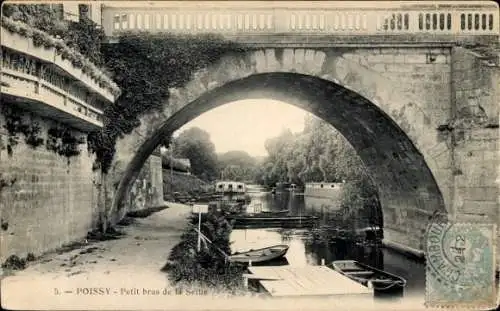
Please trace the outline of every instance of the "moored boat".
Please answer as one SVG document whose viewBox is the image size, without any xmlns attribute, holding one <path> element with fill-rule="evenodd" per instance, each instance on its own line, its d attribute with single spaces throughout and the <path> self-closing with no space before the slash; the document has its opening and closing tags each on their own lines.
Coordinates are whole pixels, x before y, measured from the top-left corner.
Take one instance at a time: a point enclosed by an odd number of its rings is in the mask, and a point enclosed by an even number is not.
<svg viewBox="0 0 500 311">
<path fill-rule="evenodd" d="M 289 210 L 287 209 L 283 209 L 285 210 L 275 211 L 262 211 L 259 213 L 253 214 L 256 215 L 266 215 L 264 216 L 271 215 L 285 215 L 289 213 Z"/>
<path fill-rule="evenodd" d="M 376 294 L 402 295 L 404 291 L 404 287 L 406 286 L 406 280 L 403 278 L 398 276 L 353 260 L 339 260 L 332 263 L 333 269 L 353 280 L 365 286 L 374 288 Z"/>
<path fill-rule="evenodd" d="M 251 261 L 253 263 L 260 263 L 277 259 L 283 257 L 287 252 L 290 246 L 286 245 L 275 245 L 268 247 L 254 250 L 250 250 L 246 252 L 236 253 L 229 256 L 229 261 L 233 262 L 248 263 Z"/>
</svg>

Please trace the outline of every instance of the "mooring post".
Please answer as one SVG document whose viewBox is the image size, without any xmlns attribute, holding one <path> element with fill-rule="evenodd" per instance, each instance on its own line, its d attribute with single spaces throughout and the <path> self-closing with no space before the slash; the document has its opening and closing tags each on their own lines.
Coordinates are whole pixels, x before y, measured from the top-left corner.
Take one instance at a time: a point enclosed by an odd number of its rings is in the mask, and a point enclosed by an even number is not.
<svg viewBox="0 0 500 311">
<path fill-rule="evenodd" d="M 198 229 L 198 233 L 197 248 L 198 252 L 200 252 L 201 248 L 201 233 L 200 235 L 201 231 L 201 210 L 200 208 L 199 215 Z"/>
<path fill-rule="evenodd" d="M 325 264 L 325 260 L 323 257 L 321 260 L 321 265 L 324 266 Z"/>
<path fill-rule="evenodd" d="M 252 260 L 249 260 L 249 261 L 248 265 L 251 266 L 252 266 Z"/>
</svg>

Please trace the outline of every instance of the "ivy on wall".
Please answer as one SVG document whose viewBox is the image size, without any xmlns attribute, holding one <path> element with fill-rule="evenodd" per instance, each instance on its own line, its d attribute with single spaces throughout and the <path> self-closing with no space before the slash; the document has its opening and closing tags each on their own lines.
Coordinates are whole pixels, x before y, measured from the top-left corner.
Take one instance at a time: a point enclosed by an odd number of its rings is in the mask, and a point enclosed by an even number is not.
<svg viewBox="0 0 500 311">
<path fill-rule="evenodd" d="M 69 128 L 62 126 L 56 126 L 58 127 L 53 127 L 48 130 L 48 137 L 46 145 L 47 149 L 67 158 L 69 166 L 70 162 L 70 158 L 74 156 L 78 156 L 80 154 L 79 145 L 85 143 L 85 139 L 82 137 L 75 136 Z"/>
<path fill-rule="evenodd" d="M 45 135 L 42 131 L 42 128 L 38 122 L 34 120 L 30 113 L 18 107 L 11 105 L 1 105 L 1 112 L 4 117 L 6 123 L 1 126 L 7 131 L 7 143 L 0 139 L 0 148 L 7 149 L 8 155 L 12 157 L 15 146 L 19 144 L 20 136 L 24 136 L 25 143 L 33 148 L 37 148 L 45 143 L 47 149 L 59 155 L 67 158 L 69 163 L 69 158 L 80 155 L 79 145 L 86 142 L 84 137 L 74 135 L 72 131 L 67 127 L 60 125 L 51 128 L 47 130 L 46 140 L 44 140 Z"/>
<path fill-rule="evenodd" d="M 34 148 L 36 148 L 44 143 L 41 132 L 41 128 L 38 122 L 33 121 L 31 117 L 27 119 L 22 116 L 27 114 L 21 109 L 11 106 L 2 105 L 1 111 L 5 119 L 5 123 L 3 127 L 7 132 L 8 136 L 7 139 L 6 148 L 9 156 L 12 156 L 14 147 L 19 143 L 20 135 L 21 133 L 23 135 L 26 143 Z"/>
<path fill-rule="evenodd" d="M 80 69 L 86 74 L 90 75 L 100 87 L 108 88 L 113 95 L 117 95 L 121 92 L 118 87 L 108 76 L 108 74 L 96 66 L 103 63 L 100 51 L 101 42 L 104 37 L 103 29 L 97 29 L 94 22 L 86 18 L 81 18 L 78 23 L 70 23 L 62 28 L 50 28 L 48 33 L 32 26 L 35 23 L 28 19 L 11 12 L 12 19 L 2 15 L 2 26 L 10 32 L 18 34 L 27 38 L 31 38 L 35 47 L 43 47 L 47 49 L 54 48 L 63 60 L 67 60 L 71 62 L 73 66 Z"/>
<path fill-rule="evenodd" d="M 161 111 L 169 97 L 169 88 L 181 87 L 189 81 L 193 73 L 217 61 L 226 53 L 237 53 L 244 52 L 244 47 L 215 35 L 187 35 L 183 36 L 168 34 L 128 33 L 121 36 L 118 44 L 103 45 L 102 50 L 106 67 L 113 73 L 115 81 L 122 90 L 122 94 L 114 104 L 107 106 L 104 112 L 104 126 L 103 130 L 88 134 L 88 150 L 95 153 L 97 166 L 104 172 L 108 171 L 114 155 L 116 140 L 123 135 L 129 133 L 140 124 L 139 118 L 147 113 L 155 110 Z"/>
</svg>

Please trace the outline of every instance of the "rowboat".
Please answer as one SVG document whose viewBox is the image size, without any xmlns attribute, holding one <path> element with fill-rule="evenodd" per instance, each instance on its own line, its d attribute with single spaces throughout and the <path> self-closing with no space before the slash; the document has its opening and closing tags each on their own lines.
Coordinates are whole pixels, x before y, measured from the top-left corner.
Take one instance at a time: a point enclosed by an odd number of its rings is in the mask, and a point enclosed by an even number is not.
<svg viewBox="0 0 500 311">
<path fill-rule="evenodd" d="M 252 216 L 258 216 L 263 217 L 285 215 L 289 213 L 289 211 L 287 208 L 286 210 L 274 211 L 260 211 L 262 212 L 252 214 Z"/>
<path fill-rule="evenodd" d="M 374 288 L 375 293 L 384 294 L 402 294 L 406 285 L 406 280 L 403 278 L 375 268 L 353 260 L 341 260 L 332 262 L 333 269 L 353 280 L 365 286 Z"/>
<path fill-rule="evenodd" d="M 253 263 L 259 263 L 269 261 L 283 257 L 287 252 L 290 246 L 284 245 L 276 245 L 274 246 L 268 247 L 254 250 L 250 250 L 246 252 L 239 253 L 237 252 L 229 256 L 229 261 L 233 262 L 246 263 L 252 262 Z"/>
</svg>

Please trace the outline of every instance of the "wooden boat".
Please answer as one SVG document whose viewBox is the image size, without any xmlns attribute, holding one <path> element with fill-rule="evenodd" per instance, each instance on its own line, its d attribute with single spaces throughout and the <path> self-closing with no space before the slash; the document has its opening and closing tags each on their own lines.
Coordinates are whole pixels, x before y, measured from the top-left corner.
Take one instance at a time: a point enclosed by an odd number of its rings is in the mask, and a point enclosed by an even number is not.
<svg viewBox="0 0 500 311">
<path fill-rule="evenodd" d="M 283 257 L 287 252 L 290 246 L 286 245 L 276 245 L 274 246 L 268 247 L 254 250 L 250 250 L 246 252 L 239 253 L 235 253 L 229 256 L 229 261 L 233 262 L 248 263 L 251 261 L 253 263 L 259 263 L 269 261 Z"/>
<path fill-rule="evenodd" d="M 403 278 L 378 269 L 353 260 L 341 260 L 332 262 L 333 269 L 353 280 L 367 287 L 373 287 L 376 293 L 393 294 L 402 294 L 406 285 L 406 280 Z"/>
<path fill-rule="evenodd" d="M 266 215 L 283 215 L 289 213 L 289 211 L 287 208 L 286 210 L 274 211 L 263 211 L 259 213 L 255 213 L 254 215 L 261 215 L 259 214 Z"/>
</svg>

